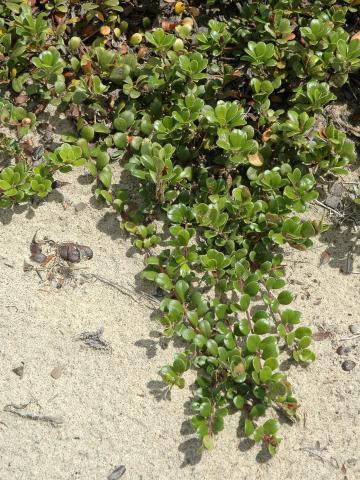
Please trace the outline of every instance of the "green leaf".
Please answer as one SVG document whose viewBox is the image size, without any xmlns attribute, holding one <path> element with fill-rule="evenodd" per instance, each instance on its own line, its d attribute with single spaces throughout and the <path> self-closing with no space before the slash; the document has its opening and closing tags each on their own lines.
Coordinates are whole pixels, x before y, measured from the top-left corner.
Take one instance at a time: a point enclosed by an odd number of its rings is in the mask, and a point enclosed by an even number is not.
<svg viewBox="0 0 360 480">
<path fill-rule="evenodd" d="M 224 343 L 226 347 L 230 350 L 236 348 L 236 343 L 233 334 L 229 333 L 225 336 L 224 341 Z"/>
<path fill-rule="evenodd" d="M 112 179 L 112 172 L 110 167 L 107 166 L 103 168 L 99 175 L 99 178 L 103 185 L 108 189 L 110 188 Z"/>
<path fill-rule="evenodd" d="M 254 432 L 255 428 L 253 423 L 251 420 L 247 419 L 245 419 L 244 432 L 247 437 L 251 436 Z"/>
<path fill-rule="evenodd" d="M 271 323 L 269 319 L 264 318 L 255 322 L 254 327 L 254 333 L 260 335 L 268 333 L 271 331 Z"/>
<path fill-rule="evenodd" d="M 277 298 L 280 304 L 286 305 L 290 304 L 293 300 L 293 296 L 292 296 L 291 292 L 285 290 L 285 291 L 280 292 L 280 293 Z"/>
<path fill-rule="evenodd" d="M 304 349 L 299 352 L 299 359 L 303 362 L 308 363 L 306 362 L 311 362 L 315 361 L 316 357 L 315 353 L 309 349 Z"/>
<path fill-rule="evenodd" d="M 246 343 L 246 347 L 249 352 L 255 353 L 259 349 L 261 341 L 259 336 L 257 335 L 250 335 L 247 339 Z"/>
<path fill-rule="evenodd" d="M 163 273 L 159 273 L 161 274 L 158 274 L 155 280 L 155 281 L 158 285 L 158 286 L 164 290 L 169 291 L 173 290 L 174 287 L 172 282 L 170 278 L 167 274 Z"/>
<path fill-rule="evenodd" d="M 206 337 L 209 338 L 211 334 L 211 327 L 210 323 L 206 320 L 201 320 L 198 325 L 201 333 Z"/>
<path fill-rule="evenodd" d="M 190 342 L 191 341 L 195 338 L 195 331 L 193 329 L 189 328 L 184 328 L 186 329 L 182 330 L 182 336 L 185 340 Z"/>
<path fill-rule="evenodd" d="M 263 404 L 259 403 L 259 404 L 254 405 L 251 409 L 249 413 L 249 417 L 252 418 L 260 417 L 260 416 L 264 415 L 266 410 L 266 406 Z"/>
<path fill-rule="evenodd" d="M 263 426 L 264 432 L 270 435 L 275 435 L 276 433 L 279 429 L 279 424 L 277 420 L 275 419 L 270 419 L 266 421 Z"/>
<path fill-rule="evenodd" d="M 8 182 L 4 180 L 0 180 L 0 189 L 5 190 L 7 190 L 11 188 L 11 186 Z"/>
<path fill-rule="evenodd" d="M 212 407 L 210 403 L 208 402 L 203 402 L 200 406 L 199 412 L 201 416 L 206 418 L 210 416 L 212 412 Z"/>
<path fill-rule="evenodd" d="M 298 311 L 287 309 L 282 312 L 281 317 L 282 322 L 286 324 L 296 324 L 300 322 L 301 313 Z"/>
<path fill-rule="evenodd" d="M 272 369 L 268 366 L 266 366 L 262 368 L 259 373 L 259 377 L 261 381 L 262 382 L 266 382 L 271 378 L 272 374 Z"/>
<path fill-rule="evenodd" d="M 184 302 L 186 294 L 189 289 L 189 287 L 188 283 L 183 280 L 178 280 L 175 286 L 175 290 L 177 295 L 181 302 Z"/>
<path fill-rule="evenodd" d="M 224 429 L 224 420 L 222 416 L 218 415 L 216 415 L 213 422 L 213 429 L 216 434 Z"/>
<path fill-rule="evenodd" d="M 243 294 L 241 297 L 239 304 L 240 310 L 242 311 L 246 311 L 249 307 L 251 299 L 250 295 L 248 294 Z"/>
<path fill-rule="evenodd" d="M 182 374 L 182 373 L 186 371 L 186 364 L 184 360 L 181 358 L 179 357 L 175 359 L 173 363 L 173 367 L 176 373 Z"/>
<path fill-rule="evenodd" d="M 243 396 L 239 395 L 238 395 L 234 397 L 233 402 L 236 408 L 238 409 L 242 409 L 244 405 L 245 401 L 245 398 Z"/>
<path fill-rule="evenodd" d="M 215 340 L 211 339 L 210 338 L 207 342 L 207 349 L 208 351 L 211 355 L 216 356 L 218 353 L 218 345 Z"/>
<path fill-rule="evenodd" d="M 259 286 L 258 282 L 254 281 L 251 281 L 245 285 L 244 290 L 245 294 L 247 294 L 251 297 L 252 297 L 256 296 L 259 290 Z"/>
<path fill-rule="evenodd" d="M 205 336 L 199 334 L 197 335 L 196 335 L 194 339 L 194 343 L 197 347 L 202 348 L 207 342 L 207 340 Z"/>
<path fill-rule="evenodd" d="M 204 447 L 208 450 L 210 450 L 214 448 L 214 442 L 213 437 L 209 435 L 205 435 L 202 440 L 202 443 Z"/>
<path fill-rule="evenodd" d="M 310 337 L 312 334 L 312 332 L 311 328 L 305 327 L 300 327 L 296 329 L 294 333 L 296 338 L 300 339 L 306 336 L 306 337 Z"/>
</svg>

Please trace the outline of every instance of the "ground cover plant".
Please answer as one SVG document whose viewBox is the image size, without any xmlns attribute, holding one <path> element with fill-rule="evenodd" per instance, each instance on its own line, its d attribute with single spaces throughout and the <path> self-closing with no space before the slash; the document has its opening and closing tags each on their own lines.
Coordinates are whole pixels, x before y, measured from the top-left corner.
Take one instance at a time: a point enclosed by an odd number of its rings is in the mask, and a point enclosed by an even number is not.
<svg viewBox="0 0 360 480">
<path fill-rule="evenodd" d="M 5 0 L 0 7 L 0 124 L 14 131 L 19 141 L 3 133 L 0 137 L 0 208 L 12 208 L 35 197 L 45 197 L 56 185 L 56 173 L 84 166 L 93 178 L 97 200 L 114 208 L 122 218 L 119 226 L 134 237 L 134 246 L 144 253 L 146 266 L 142 276 L 163 291 L 159 317 L 166 337 L 182 337 L 184 346 L 172 363 L 161 370 L 162 379 L 171 387 L 185 388 L 184 372 L 191 369 L 197 371 L 192 423 L 205 448 L 212 449 L 215 435 L 223 429 L 225 416 L 238 410 L 243 412 L 245 434 L 275 454 L 280 442 L 278 421 L 274 409 L 295 420 L 298 404 L 286 374 L 278 366 L 286 355 L 300 366 L 316 360 L 311 347 L 311 329 L 301 323 L 301 313 L 290 307 L 294 296 L 287 290 L 281 247 L 287 244 L 302 250 L 312 245 L 311 237 L 327 229 L 320 218 L 312 221 L 302 219 L 309 203 L 318 197 L 317 185 L 320 180 L 345 174 L 356 156 L 354 144 L 332 124 L 322 124 L 318 117 L 360 68 L 360 41 L 357 37 L 359 2 L 330 0 L 230 1 L 150 1 Z M 31 149 L 25 137 L 37 130 L 38 116 L 49 103 L 72 119 L 77 134 L 63 135 L 63 143 L 52 150 Z M 139 181 L 139 196 L 113 185 L 112 163 L 119 162 Z M 154 220 L 164 219 L 164 231 Z"/>
</svg>

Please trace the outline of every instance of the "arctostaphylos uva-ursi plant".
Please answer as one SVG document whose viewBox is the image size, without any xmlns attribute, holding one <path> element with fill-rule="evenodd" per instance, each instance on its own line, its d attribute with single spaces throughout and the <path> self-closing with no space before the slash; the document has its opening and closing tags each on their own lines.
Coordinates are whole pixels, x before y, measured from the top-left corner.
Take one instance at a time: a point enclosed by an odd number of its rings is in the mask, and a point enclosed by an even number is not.
<svg viewBox="0 0 360 480">
<path fill-rule="evenodd" d="M 55 172 L 84 166 L 95 181 L 95 197 L 116 210 L 121 217 L 120 227 L 134 237 L 134 246 L 145 255 L 144 277 L 162 291 L 159 320 L 167 337 L 181 337 L 184 347 L 160 373 L 168 387 L 184 388 L 188 370 L 196 372 L 192 425 L 206 449 L 212 448 L 215 436 L 224 428 L 225 416 L 238 410 L 243 413 L 245 434 L 275 453 L 280 442 L 279 425 L 274 409 L 295 420 L 299 405 L 286 372 L 278 366 L 287 355 L 299 366 L 314 361 L 311 328 L 302 324 L 300 312 L 292 307 L 293 296 L 286 286 L 286 271 L 280 247 L 287 245 L 303 250 L 311 246 L 313 236 L 327 229 L 321 220 L 303 220 L 308 205 L 318 197 L 317 183 L 347 173 L 349 164 L 355 160 L 354 144 L 328 120 L 318 121 L 326 106 L 337 98 L 343 87 L 360 67 L 360 41 L 356 37 L 357 1 L 315 0 L 305 4 L 301 0 L 174 2 L 143 2 L 135 12 L 132 1 L 122 0 L 79 2 L 59 0 L 45 2 L 5 0 L 0 7 L 0 124 L 16 131 L 20 138 L 37 129 L 36 109 L 51 104 L 73 121 L 74 131 L 63 136 L 63 145 L 45 153 L 36 163 L 21 155 L 17 144 L 1 136 L 0 145 L 12 161 L 0 170 L 0 206 L 8 208 L 33 196 L 45 197 L 52 189 Z M 116 187 L 111 165 L 119 160 L 140 185 L 136 196 Z M 154 220 L 166 217 L 164 232 Z"/>
</svg>

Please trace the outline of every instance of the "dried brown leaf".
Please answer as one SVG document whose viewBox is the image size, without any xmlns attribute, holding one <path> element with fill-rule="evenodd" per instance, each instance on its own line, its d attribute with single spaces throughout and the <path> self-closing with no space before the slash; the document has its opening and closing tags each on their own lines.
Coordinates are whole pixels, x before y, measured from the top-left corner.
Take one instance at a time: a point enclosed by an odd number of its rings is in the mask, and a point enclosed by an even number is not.
<svg viewBox="0 0 360 480">
<path fill-rule="evenodd" d="M 162 19 L 161 22 L 161 26 L 163 30 L 168 32 L 170 31 L 174 31 L 177 25 L 177 23 L 176 22 L 172 22 L 166 19 Z"/>
<path fill-rule="evenodd" d="M 330 250 L 327 248 L 321 253 L 320 258 L 320 266 L 327 264 L 331 260 L 332 256 Z"/>
<path fill-rule="evenodd" d="M 262 140 L 265 142 L 269 141 L 271 137 L 272 133 L 272 130 L 269 128 L 265 130 L 262 135 Z"/>
<path fill-rule="evenodd" d="M 248 155 L 248 159 L 249 163 L 253 166 L 258 167 L 262 166 L 264 162 L 264 159 L 261 153 L 260 152 L 256 152 L 258 153 Z"/>
</svg>

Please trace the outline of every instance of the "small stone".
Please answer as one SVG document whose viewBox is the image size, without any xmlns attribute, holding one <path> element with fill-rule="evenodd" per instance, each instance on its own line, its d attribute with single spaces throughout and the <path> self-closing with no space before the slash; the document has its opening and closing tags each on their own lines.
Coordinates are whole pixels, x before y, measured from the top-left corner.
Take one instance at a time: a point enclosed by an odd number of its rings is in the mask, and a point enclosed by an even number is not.
<svg viewBox="0 0 360 480">
<path fill-rule="evenodd" d="M 24 363 L 21 363 L 23 364 L 17 367 L 12 370 L 15 374 L 21 378 L 23 378 L 24 370 Z"/>
<path fill-rule="evenodd" d="M 123 465 L 119 465 L 121 466 L 116 467 L 114 471 L 110 474 L 108 475 L 107 480 L 117 480 L 121 478 L 125 473 L 126 471 L 126 467 Z"/>
<path fill-rule="evenodd" d="M 57 379 L 62 375 L 63 369 L 62 367 L 55 367 L 51 372 L 50 374 L 52 378 Z"/>
<path fill-rule="evenodd" d="M 335 196 L 340 197 L 342 197 L 346 191 L 345 187 L 344 186 L 341 182 L 335 182 L 330 188 L 330 193 Z"/>
<path fill-rule="evenodd" d="M 351 371 L 356 365 L 355 361 L 347 360 L 343 362 L 341 366 L 344 371 Z"/>
<path fill-rule="evenodd" d="M 84 202 L 80 202 L 75 205 L 74 206 L 75 211 L 78 213 L 82 211 L 86 208 L 87 205 Z"/>
<path fill-rule="evenodd" d="M 336 351 L 338 355 L 346 355 L 351 352 L 351 347 L 339 346 Z"/>
<path fill-rule="evenodd" d="M 336 209 L 338 208 L 341 202 L 341 198 L 337 196 L 333 195 L 328 195 L 324 201 L 324 202 L 327 206 L 331 208 Z"/>
<path fill-rule="evenodd" d="M 351 333 L 355 335 L 360 333 L 360 326 L 357 324 L 353 324 L 349 326 L 349 329 Z"/>
</svg>

